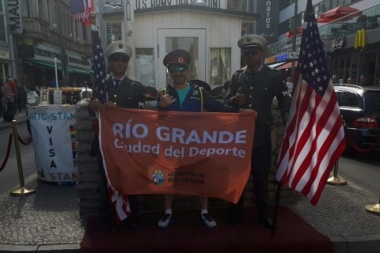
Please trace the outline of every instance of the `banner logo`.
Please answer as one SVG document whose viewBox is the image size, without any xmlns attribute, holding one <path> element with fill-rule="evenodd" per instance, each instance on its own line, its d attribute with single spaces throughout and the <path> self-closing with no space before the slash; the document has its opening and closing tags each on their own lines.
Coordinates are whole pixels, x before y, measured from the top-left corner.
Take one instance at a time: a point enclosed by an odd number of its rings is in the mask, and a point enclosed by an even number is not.
<svg viewBox="0 0 380 253">
<path fill-rule="evenodd" d="M 153 183 L 157 185 L 158 186 L 159 186 L 163 184 L 165 180 L 164 179 L 164 175 L 162 171 L 163 170 L 157 169 L 156 169 L 153 174 L 152 179 Z"/>
</svg>

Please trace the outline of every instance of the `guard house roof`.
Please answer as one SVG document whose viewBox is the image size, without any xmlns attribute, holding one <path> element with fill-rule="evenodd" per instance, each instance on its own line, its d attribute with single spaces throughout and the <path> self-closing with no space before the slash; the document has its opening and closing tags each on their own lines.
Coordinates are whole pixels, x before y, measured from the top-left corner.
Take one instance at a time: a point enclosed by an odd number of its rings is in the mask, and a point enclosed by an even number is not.
<svg viewBox="0 0 380 253">
<path fill-rule="evenodd" d="M 260 18 L 260 14 L 255 13 L 230 10 L 210 7 L 206 6 L 202 6 L 183 4 L 184 5 L 162 6 L 155 7 L 143 9 L 137 9 L 134 11 L 135 15 L 154 13 L 160 12 L 187 10 L 199 12 L 206 12 L 216 14 L 220 14 L 228 16 L 232 16 L 240 18 L 244 20 L 251 21 L 255 21 Z M 117 17 L 122 17 L 124 13 L 121 11 L 102 13 L 103 18 L 110 17 L 108 18 Z"/>
</svg>

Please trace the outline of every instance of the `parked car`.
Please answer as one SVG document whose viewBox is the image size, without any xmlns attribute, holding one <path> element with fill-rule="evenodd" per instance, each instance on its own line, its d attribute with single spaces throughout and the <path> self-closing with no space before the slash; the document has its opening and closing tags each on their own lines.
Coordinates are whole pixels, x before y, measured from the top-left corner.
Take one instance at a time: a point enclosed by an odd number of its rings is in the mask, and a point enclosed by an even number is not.
<svg viewBox="0 0 380 253">
<path fill-rule="evenodd" d="M 350 84 L 334 84 L 334 89 L 337 95 L 338 102 L 343 119 L 348 147 L 360 152 L 367 152 L 380 147 L 380 86 L 361 86 Z"/>
</svg>

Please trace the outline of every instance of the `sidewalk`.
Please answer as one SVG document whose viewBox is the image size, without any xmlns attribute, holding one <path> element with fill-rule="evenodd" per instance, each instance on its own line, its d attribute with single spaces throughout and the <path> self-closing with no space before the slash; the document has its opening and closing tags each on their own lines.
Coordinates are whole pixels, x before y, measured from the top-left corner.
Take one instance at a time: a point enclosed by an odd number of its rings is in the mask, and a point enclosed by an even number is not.
<svg viewBox="0 0 380 253">
<path fill-rule="evenodd" d="M 60 186 L 39 181 L 34 174 L 26 180 L 26 188 L 31 189 L 36 189 L 36 193 L 28 196 L 12 197 L 7 194 L 0 196 L 0 252 L 77 252 L 85 232 L 79 217 L 79 199 L 76 192 L 75 186 Z M 345 186 L 335 186 L 327 185 L 317 206 L 312 206 L 304 197 L 296 204 L 288 206 L 302 217 L 317 230 L 330 239 L 335 247 L 335 252 L 341 253 L 345 252 L 354 253 L 371 253 L 380 252 L 380 216 L 365 212 L 365 205 L 376 204 L 377 197 L 366 191 L 350 183 Z M 280 226 L 275 233 L 281 233 Z"/>
<path fill-rule="evenodd" d="M 15 113 L 14 120 L 18 121 L 17 122 L 17 124 L 22 124 L 26 122 L 26 109 L 24 108 L 22 108 L 20 113 L 17 109 L 16 115 Z M 11 124 L 13 123 L 4 121 L 2 117 L 0 117 L 0 130 L 4 130 L 8 129 L 10 130 L 11 128 Z"/>
</svg>

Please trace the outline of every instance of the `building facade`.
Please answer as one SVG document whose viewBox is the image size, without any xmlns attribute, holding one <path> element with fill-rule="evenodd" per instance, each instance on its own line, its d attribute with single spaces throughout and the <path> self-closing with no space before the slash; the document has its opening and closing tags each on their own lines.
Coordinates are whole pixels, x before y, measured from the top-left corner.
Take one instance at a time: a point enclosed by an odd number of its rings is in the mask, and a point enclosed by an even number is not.
<svg viewBox="0 0 380 253">
<path fill-rule="evenodd" d="M 327 54 L 327 59 L 331 74 L 334 74 L 345 83 L 349 77 L 353 79 L 355 84 L 359 84 L 359 80 L 362 75 L 366 76 L 367 81 L 366 85 L 380 85 L 380 38 L 378 35 L 380 31 L 380 6 L 377 0 L 314 0 L 313 5 L 319 27 L 321 37 L 325 44 L 325 50 Z M 285 71 L 286 75 L 291 75 L 291 66 L 290 61 L 297 58 L 297 54 L 293 59 L 289 56 L 298 52 L 301 36 L 304 13 L 306 6 L 306 1 L 285 0 L 279 2 L 279 31 L 278 42 L 274 43 L 269 46 L 269 56 L 266 60 L 266 63 Z M 365 44 L 358 47 L 355 43 L 359 29 L 365 38 Z"/>
<path fill-rule="evenodd" d="M 162 62 L 164 57 L 169 51 L 180 48 L 189 51 L 192 56 L 190 78 L 203 80 L 212 85 L 220 85 L 229 80 L 233 72 L 241 67 L 240 58 L 240 50 L 236 43 L 243 33 L 248 32 L 247 27 L 254 27 L 259 15 L 248 11 L 248 1 L 231 1 L 227 0 L 213 1 L 192 1 L 188 0 L 166 1 L 149 1 L 143 0 L 127 1 L 107 1 L 103 3 L 99 0 L 99 6 L 105 6 L 99 9 L 101 16 L 98 22 L 102 32 L 102 41 L 105 46 L 114 40 L 120 39 L 128 42 L 133 47 L 134 55 L 130 63 L 128 73 L 131 78 L 141 81 L 143 84 L 160 88 L 165 87 L 170 81 Z"/>
<path fill-rule="evenodd" d="M 70 0 L 27 0 L 23 1 L 13 0 L 4 1 L 6 8 L 5 18 L 8 24 L 5 28 L 6 40 L 9 50 L 9 55 L 8 66 L 4 68 L 5 72 L 18 79 L 20 83 L 26 85 L 35 84 L 39 86 L 48 86 L 50 81 L 55 78 L 55 69 L 57 69 L 59 79 L 61 84 L 65 86 L 69 85 L 75 78 L 77 82 L 84 81 L 90 81 L 92 52 L 91 49 L 91 37 L 90 28 L 83 25 L 81 22 L 75 21 L 71 18 L 70 7 Z"/>
</svg>

